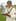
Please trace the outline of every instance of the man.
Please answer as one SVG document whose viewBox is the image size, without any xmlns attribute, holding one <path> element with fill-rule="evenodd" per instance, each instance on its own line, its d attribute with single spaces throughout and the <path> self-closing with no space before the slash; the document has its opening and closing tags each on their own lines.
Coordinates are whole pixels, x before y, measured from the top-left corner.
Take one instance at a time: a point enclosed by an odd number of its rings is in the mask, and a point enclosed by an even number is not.
<svg viewBox="0 0 16 21">
<path fill-rule="evenodd" d="M 12 7 L 12 2 L 10 1 L 8 1 L 6 7 L 5 6 L 5 11 L 3 15 L 7 16 L 6 17 L 6 21 L 13 21 L 14 16 L 15 18 L 14 14 L 15 8 Z"/>
</svg>

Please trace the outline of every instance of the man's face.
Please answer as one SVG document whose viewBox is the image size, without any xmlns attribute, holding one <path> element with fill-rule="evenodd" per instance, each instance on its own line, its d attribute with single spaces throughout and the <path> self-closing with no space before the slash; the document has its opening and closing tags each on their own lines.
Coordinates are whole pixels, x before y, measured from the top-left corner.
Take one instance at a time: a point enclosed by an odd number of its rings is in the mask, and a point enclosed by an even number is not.
<svg viewBox="0 0 16 21">
<path fill-rule="evenodd" d="M 11 6 L 13 4 L 8 3 L 8 6 Z"/>
<path fill-rule="evenodd" d="M 12 4 L 8 3 L 8 7 L 9 6 Z"/>
</svg>

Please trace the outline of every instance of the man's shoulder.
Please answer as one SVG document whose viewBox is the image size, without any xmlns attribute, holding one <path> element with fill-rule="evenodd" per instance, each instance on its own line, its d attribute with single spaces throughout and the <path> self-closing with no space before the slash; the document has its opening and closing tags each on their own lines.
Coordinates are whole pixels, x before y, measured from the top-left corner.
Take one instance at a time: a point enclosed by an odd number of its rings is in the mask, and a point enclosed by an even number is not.
<svg viewBox="0 0 16 21">
<path fill-rule="evenodd" d="M 14 8 L 11 10 L 14 11 L 16 9 Z"/>
</svg>

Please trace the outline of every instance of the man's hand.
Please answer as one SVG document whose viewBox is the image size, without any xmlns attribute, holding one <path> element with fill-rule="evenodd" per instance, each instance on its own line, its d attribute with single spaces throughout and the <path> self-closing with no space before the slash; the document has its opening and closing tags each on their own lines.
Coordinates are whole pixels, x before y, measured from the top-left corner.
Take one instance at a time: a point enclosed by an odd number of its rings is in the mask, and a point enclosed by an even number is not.
<svg viewBox="0 0 16 21">
<path fill-rule="evenodd" d="M 8 15 L 8 17 L 11 17 L 11 15 Z"/>
<path fill-rule="evenodd" d="M 4 14 L 1 14 L 5 16 L 11 17 L 11 15 L 8 15 L 8 13 Z"/>
</svg>

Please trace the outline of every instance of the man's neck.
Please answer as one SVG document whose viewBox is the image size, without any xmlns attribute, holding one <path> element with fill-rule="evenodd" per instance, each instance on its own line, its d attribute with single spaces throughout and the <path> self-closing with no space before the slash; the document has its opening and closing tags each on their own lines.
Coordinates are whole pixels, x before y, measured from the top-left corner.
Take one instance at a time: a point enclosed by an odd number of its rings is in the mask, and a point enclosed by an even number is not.
<svg viewBox="0 0 16 21">
<path fill-rule="evenodd" d="M 8 8 L 11 8 L 13 6 L 8 6 Z"/>
<path fill-rule="evenodd" d="M 13 6 L 8 6 L 7 4 L 7 8 L 11 8 Z"/>
</svg>

